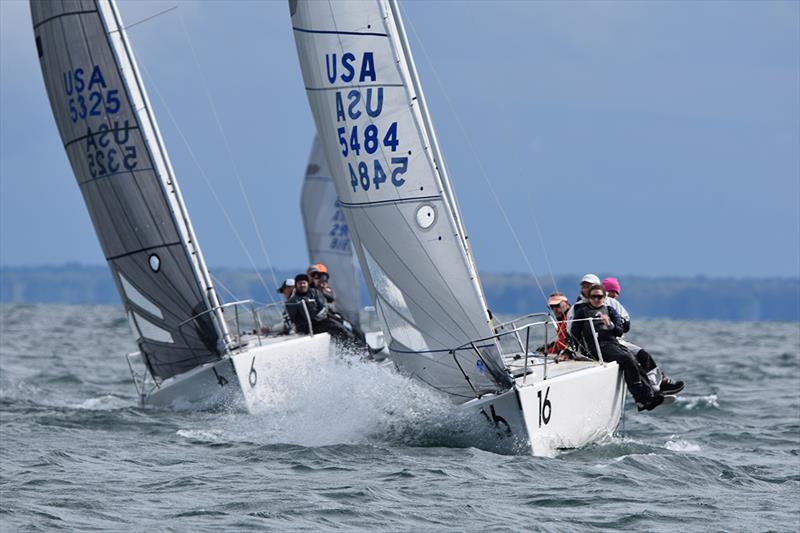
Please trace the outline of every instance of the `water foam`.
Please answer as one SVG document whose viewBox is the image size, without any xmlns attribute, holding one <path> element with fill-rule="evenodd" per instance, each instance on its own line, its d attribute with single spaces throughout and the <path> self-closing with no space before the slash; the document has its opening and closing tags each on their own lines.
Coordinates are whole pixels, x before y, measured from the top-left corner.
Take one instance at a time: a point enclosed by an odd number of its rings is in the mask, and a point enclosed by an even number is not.
<svg viewBox="0 0 800 533">
<path fill-rule="evenodd" d="M 79 409 L 98 411 L 111 411 L 126 408 L 131 406 L 130 400 L 120 398 L 113 395 L 105 395 L 100 397 L 88 399 L 77 405 L 73 405 L 74 408 Z"/>
<path fill-rule="evenodd" d="M 706 407 L 719 408 L 718 396 L 714 394 L 704 396 L 694 397 L 678 396 L 675 403 L 687 410 L 693 410 L 693 409 Z"/>
<path fill-rule="evenodd" d="M 670 451 L 681 452 L 698 452 L 703 449 L 697 444 L 681 439 L 677 440 L 670 440 L 666 442 L 664 447 Z"/>
<path fill-rule="evenodd" d="M 220 429 L 212 430 L 202 430 L 182 429 L 175 432 L 179 436 L 193 441 L 210 442 L 218 442 L 224 439 L 223 433 Z"/>
<path fill-rule="evenodd" d="M 227 433 L 236 440 L 242 438 L 256 442 L 319 446 L 371 442 L 376 443 L 414 440 L 441 428 L 443 422 L 451 418 L 454 408 L 447 400 L 437 393 L 399 374 L 387 363 L 365 362 L 354 356 L 342 355 L 314 362 L 312 368 L 299 359 L 294 372 L 269 377 L 271 388 L 280 392 L 270 397 L 254 415 L 232 415 L 228 420 Z"/>
</svg>

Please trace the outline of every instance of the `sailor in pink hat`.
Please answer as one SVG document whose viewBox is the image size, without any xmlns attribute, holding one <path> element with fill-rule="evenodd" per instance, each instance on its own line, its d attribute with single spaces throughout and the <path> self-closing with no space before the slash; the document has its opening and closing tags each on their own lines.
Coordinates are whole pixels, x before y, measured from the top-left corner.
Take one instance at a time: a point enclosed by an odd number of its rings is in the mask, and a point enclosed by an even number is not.
<svg viewBox="0 0 800 533">
<path fill-rule="evenodd" d="M 617 341 L 630 350 L 635 356 L 641 367 L 647 372 L 648 378 L 655 387 L 660 390 L 662 394 L 676 394 L 682 390 L 685 385 L 683 381 L 673 381 L 662 372 L 653 358 L 645 349 L 620 337 Z M 621 285 L 616 277 L 608 277 L 603 280 L 602 284 L 607 293 L 606 305 L 615 309 L 623 320 L 623 332 L 627 333 L 632 325 L 630 315 L 618 299 L 621 293 Z"/>
</svg>

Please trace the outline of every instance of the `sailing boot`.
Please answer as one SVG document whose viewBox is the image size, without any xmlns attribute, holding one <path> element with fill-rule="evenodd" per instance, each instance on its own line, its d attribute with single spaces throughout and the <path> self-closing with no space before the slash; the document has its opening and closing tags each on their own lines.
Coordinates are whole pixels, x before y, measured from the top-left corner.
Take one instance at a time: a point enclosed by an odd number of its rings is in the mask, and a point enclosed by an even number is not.
<svg viewBox="0 0 800 533">
<path fill-rule="evenodd" d="M 663 403 L 665 399 L 664 395 L 660 393 L 656 393 L 650 401 L 646 403 L 641 403 L 637 402 L 637 408 L 639 412 L 646 410 L 650 411 L 654 409 Z"/>
<path fill-rule="evenodd" d="M 663 376 L 659 387 L 662 394 L 669 395 L 674 395 L 680 392 L 684 389 L 685 385 L 684 381 L 680 380 L 676 381 L 671 380 L 668 376 Z"/>
</svg>

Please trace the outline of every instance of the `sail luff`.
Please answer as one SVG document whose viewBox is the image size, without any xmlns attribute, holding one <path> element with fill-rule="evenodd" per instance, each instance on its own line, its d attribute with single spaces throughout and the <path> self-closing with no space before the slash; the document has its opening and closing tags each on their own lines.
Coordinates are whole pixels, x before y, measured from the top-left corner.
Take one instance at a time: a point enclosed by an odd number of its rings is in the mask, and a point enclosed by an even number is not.
<svg viewBox="0 0 800 533">
<path fill-rule="evenodd" d="M 220 306 L 220 302 L 195 233 L 177 181 L 156 120 L 152 113 L 152 108 L 145 88 L 128 38 L 116 5 L 113 0 L 98 0 L 98 7 L 101 11 L 106 5 L 117 29 L 112 30 L 106 25 L 106 31 L 110 34 L 117 32 L 120 38 L 123 54 L 132 68 L 127 72 L 122 66 L 121 55 L 114 45 L 112 46 L 124 78 L 131 75 L 143 102 L 143 108 L 137 111 L 146 113 L 148 126 L 152 129 L 153 138 L 158 149 L 158 156 L 154 158 L 156 162 L 164 164 L 164 173 L 158 173 L 165 197 L 171 206 L 171 211 L 176 224 L 185 234 L 181 234 L 184 249 L 194 269 L 196 277 L 202 285 L 202 292 L 205 302 L 212 311 L 213 323 L 225 345 L 226 350 L 231 338 Z M 125 80 L 130 90 L 131 85 L 130 80 Z M 101 20 L 108 20 L 106 15 Z M 115 43 L 113 37 L 110 42 Z"/>
<path fill-rule="evenodd" d="M 459 237 L 464 249 L 464 258 L 473 278 L 473 284 L 482 302 L 487 322 L 489 322 L 488 307 L 468 240 L 466 231 L 443 155 L 441 151 L 437 135 L 431 119 L 425 95 L 419 79 L 414 58 L 410 51 L 407 35 L 397 0 L 388 0 L 389 6 L 398 31 L 399 40 L 406 59 L 410 77 L 417 97 L 425 129 L 429 138 L 434 158 L 434 166 L 439 176 L 442 189 L 449 203 L 453 218 L 459 233 Z"/>
</svg>

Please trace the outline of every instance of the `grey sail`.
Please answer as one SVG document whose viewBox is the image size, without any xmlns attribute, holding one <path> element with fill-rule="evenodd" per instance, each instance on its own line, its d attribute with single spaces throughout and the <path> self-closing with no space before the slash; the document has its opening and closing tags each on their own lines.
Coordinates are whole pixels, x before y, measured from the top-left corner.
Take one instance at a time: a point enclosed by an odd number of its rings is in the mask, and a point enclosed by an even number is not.
<svg viewBox="0 0 800 533">
<path fill-rule="evenodd" d="M 465 350 L 451 351 L 469 341 L 491 336 L 490 319 L 454 197 L 427 112 L 395 4 L 387 1 L 289 1 L 293 30 L 308 100 L 361 266 L 382 321 L 391 356 L 400 368 L 459 401 L 510 386 L 496 345 L 490 341 Z"/>
<path fill-rule="evenodd" d="M 319 139 L 315 136 L 305 175 L 301 196 L 301 209 L 304 223 L 309 256 L 312 264 L 321 263 L 325 264 L 331 277 L 331 285 L 335 290 L 337 311 L 353 324 L 359 325 L 359 287 L 352 244 L 350 239 L 348 226 L 335 189 Z"/>
<path fill-rule="evenodd" d="M 173 174 L 116 7 L 107 0 L 30 1 L 36 46 L 50 102 L 61 138 L 105 256 L 138 339 L 138 345 L 154 378 L 165 379 L 219 358 L 225 353 L 227 336 L 218 301 Z"/>
</svg>

